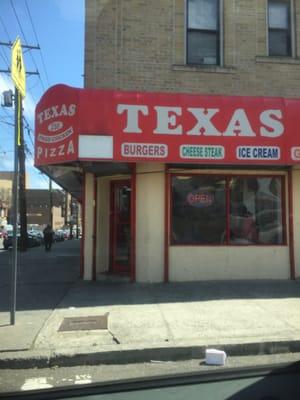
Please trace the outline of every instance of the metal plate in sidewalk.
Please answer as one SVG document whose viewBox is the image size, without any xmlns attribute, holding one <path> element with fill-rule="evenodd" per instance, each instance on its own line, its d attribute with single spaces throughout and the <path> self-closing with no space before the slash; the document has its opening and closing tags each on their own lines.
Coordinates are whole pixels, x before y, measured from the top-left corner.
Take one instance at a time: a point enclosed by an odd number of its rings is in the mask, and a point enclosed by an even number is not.
<svg viewBox="0 0 300 400">
<path fill-rule="evenodd" d="M 106 314 L 94 316 L 74 317 L 70 317 L 64 318 L 62 323 L 57 331 L 67 331 L 90 330 L 103 330 L 108 329 L 108 317 L 109 313 Z"/>
</svg>

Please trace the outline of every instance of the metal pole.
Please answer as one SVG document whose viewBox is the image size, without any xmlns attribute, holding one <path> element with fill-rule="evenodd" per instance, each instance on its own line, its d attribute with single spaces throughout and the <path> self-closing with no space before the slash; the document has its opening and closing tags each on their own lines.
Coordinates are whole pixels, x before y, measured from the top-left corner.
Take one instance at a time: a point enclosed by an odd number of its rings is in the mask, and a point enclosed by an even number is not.
<svg viewBox="0 0 300 400">
<path fill-rule="evenodd" d="M 19 104 L 21 107 L 19 110 L 19 137 L 18 141 L 19 169 L 19 213 L 20 225 L 19 250 L 23 251 L 27 250 L 28 239 L 27 226 L 27 212 L 26 189 L 26 179 L 25 156 L 25 148 L 23 128 L 22 107 L 22 98 L 19 99 Z"/>
<path fill-rule="evenodd" d="M 19 134 L 19 129 L 20 117 L 19 113 L 21 98 L 17 88 L 15 88 L 15 133 L 14 166 L 13 194 L 13 238 L 12 261 L 11 281 L 10 316 L 10 324 L 15 325 L 16 302 L 16 295 L 17 273 L 17 242 L 18 220 L 18 195 L 19 179 L 18 156 Z"/>
</svg>

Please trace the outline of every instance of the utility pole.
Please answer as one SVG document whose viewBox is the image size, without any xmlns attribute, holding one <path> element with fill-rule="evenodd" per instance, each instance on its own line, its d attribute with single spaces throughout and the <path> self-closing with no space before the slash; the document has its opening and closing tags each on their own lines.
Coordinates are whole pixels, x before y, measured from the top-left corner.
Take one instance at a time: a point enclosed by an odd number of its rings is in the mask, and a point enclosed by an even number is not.
<svg viewBox="0 0 300 400">
<path fill-rule="evenodd" d="M 21 42 L 17 40 L 13 43 L 0 41 L 0 46 L 14 47 L 17 42 L 20 48 L 16 51 L 11 69 L 3 70 L 1 68 L 0 72 L 11 74 L 14 74 L 16 81 L 15 83 L 19 90 L 19 99 L 17 96 L 15 91 L 15 112 L 18 111 L 18 126 L 15 118 L 15 129 L 18 129 L 18 145 L 17 149 L 18 165 L 14 164 L 18 169 L 18 183 L 14 191 L 18 197 L 18 204 L 20 215 L 20 233 L 19 246 L 20 250 L 25 251 L 27 248 L 28 237 L 27 230 L 27 215 L 26 192 L 26 180 L 25 157 L 25 149 L 22 114 L 23 110 L 22 105 L 22 97 L 25 97 L 25 85 L 23 95 L 21 95 L 19 85 L 22 79 L 23 79 L 25 83 L 26 75 L 39 75 L 39 71 L 25 71 L 23 62 L 22 49 L 23 48 L 31 50 L 33 49 L 40 50 L 40 46 L 25 45 L 21 45 Z M 8 90 L 3 93 L 4 97 L 4 106 L 12 106 L 12 91 Z"/>
<path fill-rule="evenodd" d="M 20 221 L 20 242 L 19 247 L 21 251 L 26 251 L 27 249 L 28 236 L 27 229 L 27 212 L 26 189 L 26 179 L 25 162 L 24 139 L 23 122 L 22 113 L 22 109 L 19 111 L 20 115 L 20 142 L 18 148 L 19 170 L 19 199 Z"/>
<path fill-rule="evenodd" d="M 11 325 L 15 325 L 16 299 L 16 294 L 17 272 L 17 241 L 18 219 L 18 189 L 19 185 L 18 152 L 18 129 L 20 120 L 19 119 L 19 111 L 21 100 L 21 96 L 18 90 L 15 86 L 15 94 L 14 98 L 15 104 L 15 124 L 14 163 L 14 169 L 13 192 L 13 247 L 12 260 L 11 283 L 10 310 L 10 321 Z"/>
<path fill-rule="evenodd" d="M 18 218 L 19 186 L 19 164 L 21 165 L 22 181 L 21 186 L 25 188 L 25 165 L 24 142 L 22 122 L 22 100 L 25 96 L 26 92 L 26 75 L 25 66 L 23 60 L 22 46 L 19 38 L 17 38 L 14 43 L 5 44 L 1 41 L 1 45 L 8 45 L 12 47 L 11 68 L 2 72 L 10 73 L 15 86 L 15 93 L 14 97 L 15 111 L 14 160 L 13 200 L 13 246 L 11 268 L 11 282 L 10 305 L 10 321 L 11 325 L 15 325 L 16 301 L 17 273 L 17 258 L 18 236 Z M 24 243 L 26 246 L 27 235 L 26 200 L 22 199 L 22 212 L 25 213 L 25 219 L 22 218 L 22 225 L 24 230 L 24 223 L 26 223 L 26 233 Z M 23 158 L 19 159 L 23 148 Z M 5 94 L 12 95 L 8 90 Z"/>
</svg>

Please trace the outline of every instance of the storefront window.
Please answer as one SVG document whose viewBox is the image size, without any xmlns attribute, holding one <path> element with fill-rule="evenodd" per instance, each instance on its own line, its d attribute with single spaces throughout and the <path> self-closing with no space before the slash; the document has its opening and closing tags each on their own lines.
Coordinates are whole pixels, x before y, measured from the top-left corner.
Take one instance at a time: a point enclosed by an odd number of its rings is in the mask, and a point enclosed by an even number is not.
<svg viewBox="0 0 300 400">
<path fill-rule="evenodd" d="M 283 204 L 282 193 L 283 177 L 223 177 L 194 175 L 192 176 L 172 176 L 172 185 L 171 226 L 171 244 L 188 245 L 222 244 L 240 244 L 253 245 L 266 244 L 275 245 L 284 243 L 283 228 Z"/>
<path fill-rule="evenodd" d="M 280 177 L 239 177 L 230 179 L 230 244 L 282 244 L 283 240 L 282 217 L 282 181 Z"/>
<path fill-rule="evenodd" d="M 172 178 L 172 244 L 218 244 L 223 241 L 226 228 L 226 208 L 225 179 L 216 177 L 195 175 L 191 177 L 177 176 Z"/>
</svg>

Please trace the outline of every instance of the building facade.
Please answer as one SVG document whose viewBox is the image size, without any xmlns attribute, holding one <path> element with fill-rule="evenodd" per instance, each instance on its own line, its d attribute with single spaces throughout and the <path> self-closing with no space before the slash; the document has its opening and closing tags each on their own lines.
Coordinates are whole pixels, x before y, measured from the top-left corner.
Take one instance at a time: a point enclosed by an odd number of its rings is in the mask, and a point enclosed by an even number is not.
<svg viewBox="0 0 300 400">
<path fill-rule="evenodd" d="M 6 226 L 10 218 L 10 212 L 12 201 L 12 190 L 13 176 L 13 172 L 7 171 L 1 171 L 0 174 L 0 227 L 2 227 Z"/>
<path fill-rule="evenodd" d="M 43 227 L 48 224 L 50 224 L 52 218 L 52 225 L 54 230 L 60 229 L 61 227 L 65 226 L 66 223 L 63 210 L 63 207 L 65 199 L 65 193 L 60 190 L 54 189 L 50 195 L 49 189 L 26 189 L 27 213 L 27 224 L 30 226 L 36 226 Z"/>
<path fill-rule="evenodd" d="M 60 86 L 50 89 L 41 99 L 36 112 L 36 164 L 60 183 L 64 183 L 83 203 L 82 275 L 84 279 L 96 279 L 111 273 L 130 276 L 133 281 L 146 282 L 221 279 L 294 279 L 300 275 L 300 208 L 298 200 L 300 193 L 300 144 L 298 108 L 300 104 L 300 0 L 163 0 L 158 2 L 141 0 L 86 0 L 85 70 L 85 90 Z"/>
<path fill-rule="evenodd" d="M 71 196 L 59 190 L 53 189 L 51 197 L 49 190 L 43 189 L 32 189 L 26 188 L 27 220 L 28 227 L 37 226 L 41 228 L 50 222 L 52 214 L 53 229 L 58 229 L 70 223 Z M 0 227 L 5 228 L 6 224 L 12 225 L 12 193 L 14 172 L 8 171 L 2 171 L 0 174 Z M 28 177 L 26 174 L 26 182 L 28 182 Z M 52 208 L 50 206 L 52 202 Z"/>
</svg>

